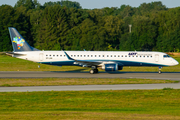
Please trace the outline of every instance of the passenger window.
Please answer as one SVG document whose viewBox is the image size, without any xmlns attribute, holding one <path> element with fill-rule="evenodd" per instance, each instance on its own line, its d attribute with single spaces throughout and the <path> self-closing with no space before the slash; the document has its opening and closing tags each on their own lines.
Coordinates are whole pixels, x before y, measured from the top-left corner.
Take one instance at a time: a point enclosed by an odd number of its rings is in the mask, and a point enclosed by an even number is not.
<svg viewBox="0 0 180 120">
<path fill-rule="evenodd" d="M 86 57 L 86 55 L 83 56 Z"/>
<path fill-rule="evenodd" d="M 99 57 L 101 57 L 100 54 Z"/>
<path fill-rule="evenodd" d="M 104 57 L 104 56 L 105 55 L 101 56 Z"/>
<path fill-rule="evenodd" d="M 127 57 L 127 55 L 124 56 Z"/>
<path fill-rule="evenodd" d="M 82 55 L 79 56 L 82 57 Z"/>
<path fill-rule="evenodd" d="M 109 57 L 109 55 L 106 56 Z"/>
<path fill-rule="evenodd" d="M 90 56 L 93 57 L 93 55 Z"/>
<path fill-rule="evenodd" d="M 86 56 L 89 57 L 89 55 Z"/>
<path fill-rule="evenodd" d="M 116 57 L 116 55 L 113 56 Z"/>
</svg>

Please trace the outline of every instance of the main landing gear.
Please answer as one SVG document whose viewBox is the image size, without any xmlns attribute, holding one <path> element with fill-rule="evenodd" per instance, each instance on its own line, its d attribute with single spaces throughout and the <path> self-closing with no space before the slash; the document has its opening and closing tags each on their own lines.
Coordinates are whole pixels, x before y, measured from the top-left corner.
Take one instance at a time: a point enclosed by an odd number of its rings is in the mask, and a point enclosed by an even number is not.
<svg viewBox="0 0 180 120">
<path fill-rule="evenodd" d="M 159 67 L 159 72 L 157 73 L 161 74 L 162 72 L 161 71 L 162 67 Z"/>
<path fill-rule="evenodd" d="M 89 70 L 90 74 L 92 74 L 98 73 L 98 70 L 96 66 L 92 66 L 90 72 Z"/>
<path fill-rule="evenodd" d="M 92 74 L 98 73 L 98 69 L 92 69 L 89 71 L 91 75 Z"/>
</svg>

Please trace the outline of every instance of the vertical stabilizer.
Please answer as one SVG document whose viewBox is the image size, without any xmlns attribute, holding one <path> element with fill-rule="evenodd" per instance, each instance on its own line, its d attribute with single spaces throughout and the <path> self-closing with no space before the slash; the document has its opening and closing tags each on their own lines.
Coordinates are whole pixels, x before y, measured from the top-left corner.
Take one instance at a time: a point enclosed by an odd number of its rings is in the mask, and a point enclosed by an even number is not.
<svg viewBox="0 0 180 120">
<path fill-rule="evenodd" d="M 17 28 L 11 27 L 7 28 L 9 29 L 10 36 L 14 52 L 29 51 L 38 51 L 38 49 L 36 49 L 30 46 L 25 40 L 19 33 L 16 29 Z"/>
</svg>

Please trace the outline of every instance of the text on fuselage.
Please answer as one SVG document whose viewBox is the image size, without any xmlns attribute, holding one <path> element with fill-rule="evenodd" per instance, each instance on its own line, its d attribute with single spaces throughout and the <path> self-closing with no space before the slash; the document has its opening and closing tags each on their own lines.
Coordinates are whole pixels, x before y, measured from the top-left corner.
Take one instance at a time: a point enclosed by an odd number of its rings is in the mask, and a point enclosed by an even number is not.
<svg viewBox="0 0 180 120">
<path fill-rule="evenodd" d="M 127 55 L 137 55 L 137 53 L 130 53 Z"/>
</svg>

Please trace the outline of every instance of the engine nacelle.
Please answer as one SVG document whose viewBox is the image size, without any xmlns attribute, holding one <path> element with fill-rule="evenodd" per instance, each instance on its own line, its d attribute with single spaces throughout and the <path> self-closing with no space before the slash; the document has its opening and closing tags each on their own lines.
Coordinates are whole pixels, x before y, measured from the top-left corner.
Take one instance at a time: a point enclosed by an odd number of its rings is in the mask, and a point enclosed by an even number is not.
<svg viewBox="0 0 180 120">
<path fill-rule="evenodd" d="M 108 71 L 117 71 L 118 69 L 118 64 L 104 64 L 102 67 L 103 70 Z"/>
</svg>

